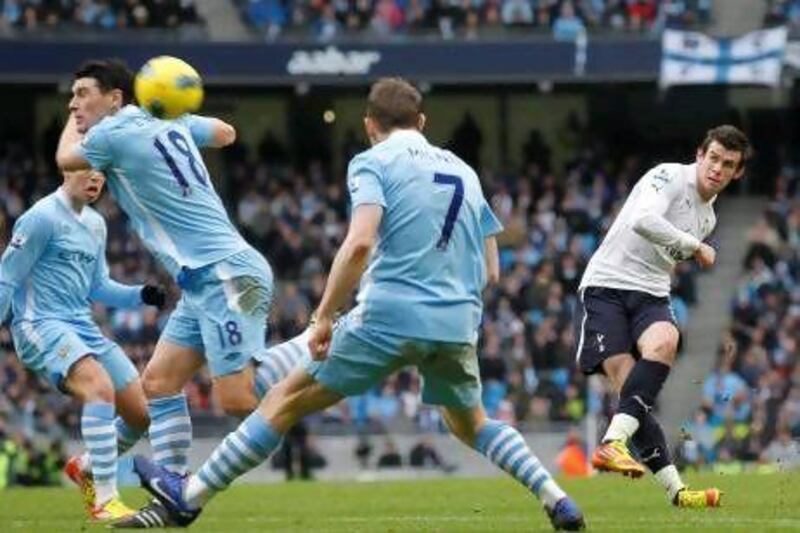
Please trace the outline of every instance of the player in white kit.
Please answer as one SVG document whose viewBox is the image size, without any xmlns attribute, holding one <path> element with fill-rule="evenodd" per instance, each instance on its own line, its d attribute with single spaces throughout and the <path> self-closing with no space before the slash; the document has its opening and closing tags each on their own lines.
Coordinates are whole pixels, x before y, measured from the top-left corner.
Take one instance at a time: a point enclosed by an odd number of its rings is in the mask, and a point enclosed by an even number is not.
<svg viewBox="0 0 800 533">
<path fill-rule="evenodd" d="M 705 269 L 715 263 L 716 250 L 705 241 L 715 227 L 714 201 L 730 182 L 741 178 L 750 149 L 746 136 L 733 126 L 723 125 L 708 131 L 693 164 L 663 163 L 648 171 L 634 187 L 601 245 L 589 262 L 580 285 L 581 307 L 576 363 L 585 374 L 603 373 L 620 397 L 619 405 L 601 444 L 592 457 L 593 466 L 599 470 L 616 472 L 636 478 L 644 475 L 644 467 L 631 456 L 626 443 L 630 440 L 641 459 L 667 491 L 670 501 L 679 507 L 717 507 L 722 493 L 718 489 L 688 490 L 671 461 L 663 431 L 651 411 L 675 360 L 680 336 L 670 305 L 670 276 L 677 262 L 694 258 Z"/>
</svg>

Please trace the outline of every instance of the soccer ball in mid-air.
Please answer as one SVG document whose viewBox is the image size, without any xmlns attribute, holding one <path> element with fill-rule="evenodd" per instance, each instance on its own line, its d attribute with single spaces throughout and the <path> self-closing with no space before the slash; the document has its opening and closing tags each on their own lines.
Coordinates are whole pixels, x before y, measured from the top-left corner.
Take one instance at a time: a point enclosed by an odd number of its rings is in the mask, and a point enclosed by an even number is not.
<svg viewBox="0 0 800 533">
<path fill-rule="evenodd" d="M 173 119 L 187 113 L 196 111 L 201 105 L 204 93 L 200 76 L 193 67 L 181 59 L 170 56 L 160 56 L 150 59 L 140 70 L 136 76 L 134 86 L 135 96 L 140 105 L 155 117 L 165 119 Z"/>
</svg>

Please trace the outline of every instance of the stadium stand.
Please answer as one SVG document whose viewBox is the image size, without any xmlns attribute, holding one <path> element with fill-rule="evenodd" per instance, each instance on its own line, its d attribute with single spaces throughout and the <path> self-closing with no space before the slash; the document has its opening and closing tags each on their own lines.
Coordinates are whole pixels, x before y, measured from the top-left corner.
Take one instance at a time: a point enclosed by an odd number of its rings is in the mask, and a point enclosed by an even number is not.
<svg viewBox="0 0 800 533">
<path fill-rule="evenodd" d="M 800 27 L 800 3 L 796 0 L 766 0 L 767 8 L 764 18 L 764 25 L 768 27 L 772 26 L 787 25 L 794 30 Z"/>
<path fill-rule="evenodd" d="M 330 41 L 344 36 L 361 35 L 382 38 L 404 35 L 431 34 L 447 39 L 457 37 L 472 38 L 513 33 L 519 35 L 553 32 L 554 37 L 571 40 L 581 31 L 657 32 L 666 27 L 682 28 L 704 26 L 710 22 L 712 0 L 476 0 L 465 2 L 446 0 L 351 0 L 302 2 L 289 0 L 236 0 L 244 20 L 251 26 L 273 39 L 281 35 L 311 34 L 320 41 Z"/>
<path fill-rule="evenodd" d="M 743 274 L 731 305 L 731 326 L 722 341 L 716 366 L 703 384 L 703 403 L 686 426 L 686 439 L 679 447 L 686 463 L 696 467 L 716 462 L 728 469 L 740 469 L 744 461 L 766 461 L 786 468 L 798 465 L 798 444 L 792 439 L 800 436 L 800 373 L 797 365 L 800 319 L 800 207 L 798 203 L 800 167 L 786 163 L 779 174 L 776 192 L 770 206 L 748 234 L 749 249 L 743 262 Z"/>
<path fill-rule="evenodd" d="M 117 30 L 123 28 L 175 28 L 183 25 L 204 23 L 197 11 L 194 0 L 37 0 L 3 0 L 0 4 L 0 29 L 11 27 L 32 30 L 43 28 L 66 30 L 80 28 L 95 28 L 105 30 Z"/>
</svg>

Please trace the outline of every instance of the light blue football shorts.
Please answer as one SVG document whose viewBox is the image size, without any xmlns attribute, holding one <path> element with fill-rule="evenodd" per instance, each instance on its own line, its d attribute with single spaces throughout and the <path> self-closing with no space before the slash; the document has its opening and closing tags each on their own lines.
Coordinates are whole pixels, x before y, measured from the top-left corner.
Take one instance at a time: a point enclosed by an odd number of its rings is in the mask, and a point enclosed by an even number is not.
<svg viewBox="0 0 800 533">
<path fill-rule="evenodd" d="M 115 391 L 123 390 L 138 377 L 138 372 L 132 362 L 118 345 L 104 336 L 97 325 L 90 321 L 69 322 L 56 319 L 42 319 L 32 321 L 24 320 L 14 323 L 11 329 L 16 351 L 22 362 L 27 368 L 44 377 L 55 387 L 64 392 L 64 383 L 73 365 L 84 357 L 90 355 L 98 361 L 110 376 Z"/>
<path fill-rule="evenodd" d="M 204 355 L 213 377 L 225 376 L 242 370 L 259 351 L 263 350 L 265 342 L 267 318 L 273 294 L 273 275 L 268 263 L 260 253 L 251 248 L 212 264 L 195 270 L 184 270 L 179 280 L 183 293 L 162 334 L 165 339 L 176 344 L 194 349 Z"/>
<path fill-rule="evenodd" d="M 416 366 L 423 378 L 422 399 L 424 403 L 460 409 L 469 409 L 481 404 L 481 387 L 476 349 L 472 344 L 435 341 L 410 338 L 372 331 L 363 325 L 358 312 L 351 311 L 339 323 L 333 334 L 331 345 L 327 359 L 319 362 L 307 358 L 304 362 L 304 368 L 311 376 L 327 388 L 346 396 L 360 395 L 396 371 L 406 366 Z"/>
</svg>

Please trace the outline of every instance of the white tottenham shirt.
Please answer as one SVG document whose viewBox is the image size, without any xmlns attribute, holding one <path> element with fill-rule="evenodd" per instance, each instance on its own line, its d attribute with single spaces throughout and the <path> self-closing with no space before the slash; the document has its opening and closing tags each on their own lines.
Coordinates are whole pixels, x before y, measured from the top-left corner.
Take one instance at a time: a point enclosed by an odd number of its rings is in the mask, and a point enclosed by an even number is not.
<svg viewBox="0 0 800 533">
<path fill-rule="evenodd" d="M 715 197 L 705 203 L 696 190 L 696 164 L 687 165 L 668 163 L 656 166 L 645 174 L 634 187 L 599 248 L 592 257 L 583 276 L 580 287 L 600 287 L 640 291 L 661 297 L 669 296 L 670 290 L 670 275 L 678 261 L 690 259 L 701 242 L 709 236 L 717 223 L 713 207 Z"/>
</svg>

